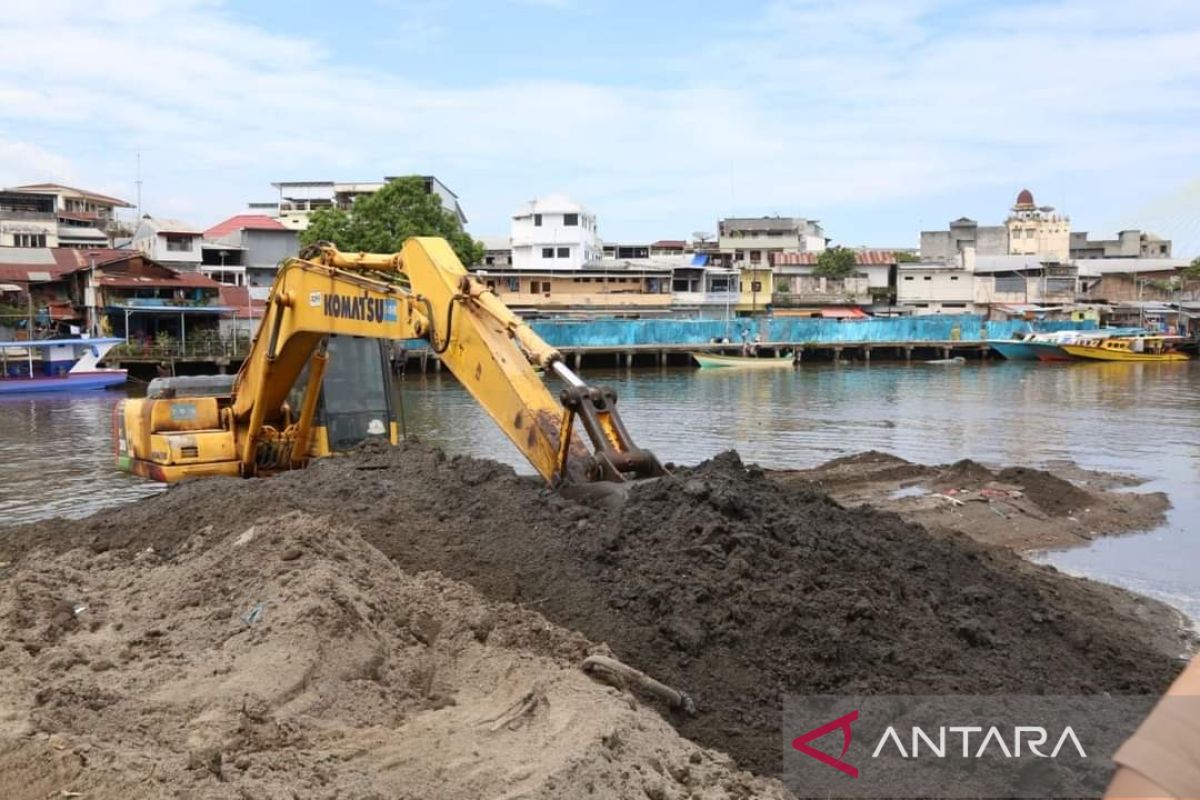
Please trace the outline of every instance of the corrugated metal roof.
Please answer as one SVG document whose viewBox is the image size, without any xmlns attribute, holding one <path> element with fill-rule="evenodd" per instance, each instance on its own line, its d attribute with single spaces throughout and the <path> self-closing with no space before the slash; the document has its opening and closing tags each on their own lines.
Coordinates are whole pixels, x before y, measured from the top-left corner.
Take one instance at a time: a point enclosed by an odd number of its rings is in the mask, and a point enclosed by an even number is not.
<svg viewBox="0 0 1200 800">
<path fill-rule="evenodd" d="M 214 239 L 245 229 L 262 230 L 290 230 L 274 218 L 261 214 L 239 214 L 228 218 L 204 231 L 204 236 Z"/>
<path fill-rule="evenodd" d="M 117 198 L 86 190 L 55 183 L 38 183 L 12 187 L 13 189 L 41 193 L 71 193 L 121 207 L 130 208 L 135 207 L 126 201 Z"/>
<path fill-rule="evenodd" d="M 219 288 L 221 284 L 206 276 L 198 273 L 179 272 L 171 277 L 159 277 L 116 275 L 101 275 L 97 277 L 97 281 L 100 285 L 122 288 L 142 288 L 146 287 L 163 288 Z"/>
<path fill-rule="evenodd" d="M 1021 255 L 976 255 L 974 271 L 981 273 L 1039 270 L 1044 267 L 1038 255 Z"/>
<path fill-rule="evenodd" d="M 156 232 L 165 234 L 169 233 L 191 235 L 189 234 L 201 235 L 202 231 L 194 226 L 179 219 L 165 218 L 154 218 L 146 216 L 140 222 Z"/>
<path fill-rule="evenodd" d="M 56 264 L 55 257 L 52 248 L 31 248 L 5 247 L 0 249 L 0 265 Z"/>
<path fill-rule="evenodd" d="M 876 265 L 890 265 L 896 263 L 894 251 L 878 250 L 856 250 L 855 255 L 856 263 L 863 266 Z M 772 254 L 773 263 L 780 266 L 787 265 L 803 266 L 808 265 L 813 265 L 817 263 L 818 254 L 811 252 L 800 253 L 786 252 Z"/>
</svg>

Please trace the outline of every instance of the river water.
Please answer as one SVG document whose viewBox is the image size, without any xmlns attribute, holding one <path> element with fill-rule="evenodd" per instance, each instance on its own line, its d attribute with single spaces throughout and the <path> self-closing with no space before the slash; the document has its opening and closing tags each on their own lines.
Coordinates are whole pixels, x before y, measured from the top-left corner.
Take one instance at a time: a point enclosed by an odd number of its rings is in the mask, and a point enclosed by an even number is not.
<svg viewBox="0 0 1200 800">
<path fill-rule="evenodd" d="M 1152 532 L 1099 540 L 1085 547 L 1040 556 L 1065 571 L 1096 577 L 1163 599 L 1200 620 L 1200 364 L 1024 364 L 1017 362 L 984 362 L 953 366 L 909 364 L 807 365 L 798 370 L 751 372 L 679 368 L 587 371 L 586 379 L 616 388 L 623 417 L 638 443 L 668 462 L 691 463 L 735 447 L 746 460 L 777 468 L 805 468 L 837 456 L 874 448 L 926 463 L 945 463 L 968 457 L 983 463 L 1048 467 L 1067 459 L 1087 468 L 1134 474 L 1148 480 L 1134 491 L 1165 490 L 1174 504 L 1164 525 Z M 111 449 L 111 413 L 118 396 L 110 392 L 68 397 L 16 397 L 0 399 L 0 521 L 31 521 L 56 515 L 81 516 L 103 506 L 132 500 L 158 490 L 154 485 L 115 471 Z M 452 452 L 495 458 L 528 473 L 528 466 L 478 406 L 448 375 L 409 375 L 398 389 L 407 430 Z"/>
</svg>

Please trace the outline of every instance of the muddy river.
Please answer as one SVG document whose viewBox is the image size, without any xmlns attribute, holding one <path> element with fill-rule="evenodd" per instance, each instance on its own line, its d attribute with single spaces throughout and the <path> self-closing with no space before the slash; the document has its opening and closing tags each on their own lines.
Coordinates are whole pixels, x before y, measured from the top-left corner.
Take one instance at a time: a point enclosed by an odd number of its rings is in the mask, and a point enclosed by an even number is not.
<svg viewBox="0 0 1200 800">
<path fill-rule="evenodd" d="M 722 372 L 676 368 L 586 372 L 587 380 L 611 384 L 618 391 L 623 415 L 638 443 L 655 451 L 663 461 L 694 462 L 731 447 L 740 450 L 744 459 L 779 468 L 806 468 L 840 455 L 876 448 L 930 464 L 969 458 L 987 463 L 1052 467 L 1068 459 L 1084 467 L 1140 475 L 1148 481 L 1136 490 L 1167 491 L 1174 505 L 1164 525 L 1147 533 L 1099 540 L 1086 547 L 1041 556 L 1065 571 L 1094 576 L 1162 599 L 1200 619 L 1200 418 L 1200 364 L 1078 364 L 1044 365 L 997 362 L 956 366 L 886 364 L 834 366 L 808 365 L 796 372 Z M 21 523 L 55 515 L 82 516 L 101 506 L 128 501 L 157 490 L 151 485 L 114 471 L 109 432 L 114 393 L 94 393 L 83 397 L 0 397 L 0 521 Z M 528 472 L 519 455 L 453 379 L 445 375 L 407 376 L 399 389 L 407 430 L 454 452 L 492 457 Z"/>
</svg>

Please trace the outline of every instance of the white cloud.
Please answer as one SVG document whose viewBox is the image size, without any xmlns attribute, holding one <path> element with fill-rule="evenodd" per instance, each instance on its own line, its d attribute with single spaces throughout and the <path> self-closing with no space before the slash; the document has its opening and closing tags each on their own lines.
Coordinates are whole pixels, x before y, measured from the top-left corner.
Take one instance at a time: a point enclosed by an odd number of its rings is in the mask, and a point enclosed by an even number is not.
<svg viewBox="0 0 1200 800">
<path fill-rule="evenodd" d="M 653 53 L 644 54 L 647 79 L 643 86 L 523 77 L 490 80 L 484 56 L 474 85 L 440 82 L 436 60 L 403 56 L 367 69 L 351 69 L 319 38 L 288 36 L 235 22 L 219 1 L 70 3 L 56 0 L 10 14 L 0 61 L 1 164 L 42 172 L 27 179 L 71 173 L 77 181 L 132 191 L 134 152 L 143 152 L 146 209 L 169 204 L 171 212 L 204 225 L 272 193 L 268 181 L 301 178 L 373 179 L 409 170 L 440 173 L 459 193 L 478 233 L 502 231 L 512 207 L 538 193 L 566 189 L 599 212 L 602 228 L 611 235 L 683 235 L 726 213 L 798 213 L 821 217 L 832 211 L 909 204 L 989 186 L 1006 199 L 1017 183 L 1079 178 L 1146 174 L 1171 163 L 1177 181 L 1200 169 L 1200 138 L 1193 136 L 1200 109 L 1200 5 L 1182 0 L 1143 0 L 1137 4 L 1072 0 L 984 9 L 950 0 L 777 2 L 718 29 L 702 49 L 660 31 Z M 456 13 L 442 0 L 425 0 L 405 24 L 436 36 Z M 835 236 L 864 239 L 870 231 L 834 231 Z M 98 73 L 98 52 L 122 54 L 106 61 Z M 568 0 L 531 0 L 566 7 Z"/>
</svg>

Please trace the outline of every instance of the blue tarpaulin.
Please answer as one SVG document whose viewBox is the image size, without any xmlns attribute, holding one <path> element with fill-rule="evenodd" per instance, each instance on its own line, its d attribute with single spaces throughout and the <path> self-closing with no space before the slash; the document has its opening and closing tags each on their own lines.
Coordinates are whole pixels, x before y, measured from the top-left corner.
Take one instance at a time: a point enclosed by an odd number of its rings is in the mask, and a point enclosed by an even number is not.
<svg viewBox="0 0 1200 800">
<path fill-rule="evenodd" d="M 694 266 L 707 266 L 709 261 L 709 254 L 705 253 L 695 253 L 691 263 Z"/>
</svg>

